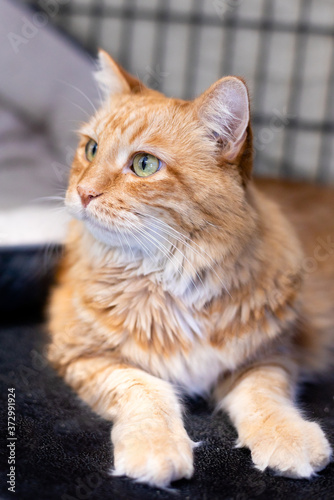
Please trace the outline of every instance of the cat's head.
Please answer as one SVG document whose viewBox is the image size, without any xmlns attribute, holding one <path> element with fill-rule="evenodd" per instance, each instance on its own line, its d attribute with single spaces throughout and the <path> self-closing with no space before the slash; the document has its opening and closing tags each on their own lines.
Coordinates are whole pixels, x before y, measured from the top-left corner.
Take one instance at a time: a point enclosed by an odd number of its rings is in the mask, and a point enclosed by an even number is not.
<svg viewBox="0 0 334 500">
<path fill-rule="evenodd" d="M 226 252 L 235 249 L 236 237 L 249 229 L 247 198 L 246 194 L 252 166 L 252 140 L 249 122 L 249 102 L 247 88 L 242 79 L 235 77 L 222 78 L 192 102 L 169 98 L 156 91 L 149 89 L 138 80 L 126 72 L 104 52 L 100 50 L 99 59 L 101 68 L 97 76 L 104 98 L 103 104 L 94 117 L 80 131 L 80 140 L 73 164 L 65 203 L 75 217 L 82 220 L 95 238 L 110 246 L 121 246 L 155 254 L 170 250 L 169 241 L 184 237 L 190 238 L 200 244 L 208 243 L 209 233 L 214 231 L 224 244 Z"/>
</svg>

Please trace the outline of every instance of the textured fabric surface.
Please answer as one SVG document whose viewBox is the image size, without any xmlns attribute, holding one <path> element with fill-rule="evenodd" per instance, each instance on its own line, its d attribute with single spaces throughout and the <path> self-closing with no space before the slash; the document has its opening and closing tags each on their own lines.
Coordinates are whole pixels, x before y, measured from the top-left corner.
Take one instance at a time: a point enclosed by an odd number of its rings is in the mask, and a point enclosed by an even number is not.
<svg viewBox="0 0 334 500">
<path fill-rule="evenodd" d="M 206 500 L 225 499 L 234 500 L 261 499 L 332 500 L 334 496 L 334 463 L 311 481 L 289 479 L 278 477 L 269 472 L 261 473 L 252 466 L 249 450 L 234 448 L 236 433 L 227 417 L 221 413 L 214 414 L 208 404 L 202 400 L 185 401 L 186 413 L 185 424 L 191 438 L 203 444 L 195 450 L 195 473 L 193 479 L 177 481 L 169 492 L 138 484 L 126 478 L 112 478 L 108 472 L 112 463 L 112 450 L 110 442 L 111 424 L 95 415 L 71 390 L 49 366 L 44 356 L 47 334 L 44 329 L 41 314 L 51 280 L 57 252 L 47 254 L 39 248 L 22 250 L 14 252 L 0 252 L 0 291 L 1 301 L 0 354 L 1 416 L 0 421 L 1 457 L 1 484 L 0 499 L 17 498 L 21 500 L 96 500 L 169 499 Z M 329 379 L 320 384 L 305 386 L 300 396 L 300 404 L 309 417 L 320 422 L 334 446 L 334 382 Z M 16 493 L 8 492 L 6 483 L 8 471 L 7 424 L 7 389 L 14 386 L 16 394 Z"/>
</svg>

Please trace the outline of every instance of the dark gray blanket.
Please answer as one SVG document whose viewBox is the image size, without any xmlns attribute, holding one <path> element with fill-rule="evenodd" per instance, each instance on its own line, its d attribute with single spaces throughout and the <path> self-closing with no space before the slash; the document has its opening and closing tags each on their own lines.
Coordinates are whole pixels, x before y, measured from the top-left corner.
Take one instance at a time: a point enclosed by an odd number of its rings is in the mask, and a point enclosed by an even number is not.
<svg viewBox="0 0 334 500">
<path fill-rule="evenodd" d="M 1 402 L 1 499 L 14 498 L 25 500 L 97 500 L 168 499 L 197 500 L 233 499 L 332 500 L 334 496 L 334 465 L 332 464 L 311 481 L 285 479 L 268 472 L 262 473 L 253 468 L 248 449 L 234 449 L 236 433 L 228 418 L 221 413 L 215 414 L 204 400 L 185 401 L 187 412 L 185 418 L 186 427 L 192 439 L 203 442 L 202 446 L 195 450 L 195 473 L 193 479 L 175 482 L 169 492 L 136 483 L 126 478 L 113 478 L 108 472 L 112 463 L 112 450 L 110 440 L 111 424 L 95 415 L 72 391 L 48 365 L 44 353 L 48 333 L 44 330 L 42 314 L 58 250 L 33 249 L 0 251 L 0 312 Z M 334 446 L 334 379 L 315 385 L 306 385 L 300 396 L 300 403 L 307 415 L 321 424 Z M 8 388 L 16 389 L 15 493 L 8 492 L 9 455 L 7 421 L 7 402 Z"/>
</svg>

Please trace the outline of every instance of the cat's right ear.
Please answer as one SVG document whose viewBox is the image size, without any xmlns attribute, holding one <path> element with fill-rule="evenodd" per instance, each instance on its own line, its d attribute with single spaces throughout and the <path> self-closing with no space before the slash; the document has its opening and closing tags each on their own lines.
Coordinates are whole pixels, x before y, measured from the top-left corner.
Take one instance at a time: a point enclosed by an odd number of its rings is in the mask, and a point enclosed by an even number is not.
<svg viewBox="0 0 334 500">
<path fill-rule="evenodd" d="M 145 87 L 142 82 L 125 71 L 119 64 L 114 61 L 108 53 L 101 49 L 98 50 L 98 69 L 95 73 L 95 78 L 98 83 L 104 98 L 106 99 L 113 94 L 122 93 L 137 93 L 142 91 Z"/>
<path fill-rule="evenodd" d="M 249 100 L 247 88 L 243 80 L 237 77 L 224 77 L 214 84 L 205 92 L 195 100 L 198 110 L 199 118 L 207 129 L 210 137 L 222 145 L 225 157 L 231 161 L 235 160 L 241 150 L 246 138 L 249 121 Z"/>
</svg>

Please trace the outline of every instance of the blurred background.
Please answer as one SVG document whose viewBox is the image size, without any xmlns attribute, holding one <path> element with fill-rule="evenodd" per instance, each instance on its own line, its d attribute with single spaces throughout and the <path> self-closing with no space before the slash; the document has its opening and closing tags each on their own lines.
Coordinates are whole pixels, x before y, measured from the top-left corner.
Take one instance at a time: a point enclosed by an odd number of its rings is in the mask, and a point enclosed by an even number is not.
<svg viewBox="0 0 334 500">
<path fill-rule="evenodd" d="M 192 99 L 222 76 L 232 74 L 244 77 L 248 84 L 252 101 L 255 159 L 255 173 L 262 176 L 281 177 L 331 184 L 334 178 L 334 0 L 14 0 L 0 0 L 11 19 L 1 27 L 7 40 L 7 48 L 5 71 L 10 82 L 4 92 L 4 84 L 0 82 L 0 103 L 13 103 L 15 94 L 36 105 L 41 96 L 44 103 L 40 108 L 41 114 L 34 118 L 34 130 L 38 132 L 40 141 L 46 130 L 49 134 L 48 141 L 51 153 L 42 161 L 29 194 L 23 181 L 24 189 L 19 189 L 20 180 L 15 177 L 15 189 L 21 191 L 13 203 L 8 176 L 13 177 L 15 158 L 6 163 L 0 151 L 0 184 L 5 192 L 0 198 L 0 207 L 25 203 L 35 195 L 53 195 L 57 189 L 65 189 L 68 169 L 74 152 L 76 140 L 71 131 L 75 123 L 87 119 L 98 100 L 96 86 L 91 78 L 97 47 L 104 48 L 129 71 L 143 80 L 145 84 L 172 96 Z M 20 157 L 21 178 L 29 183 L 34 169 L 27 170 Z M 25 119 L 29 121 L 29 105 L 25 103 Z M 25 83 L 28 72 L 30 81 Z"/>
</svg>

